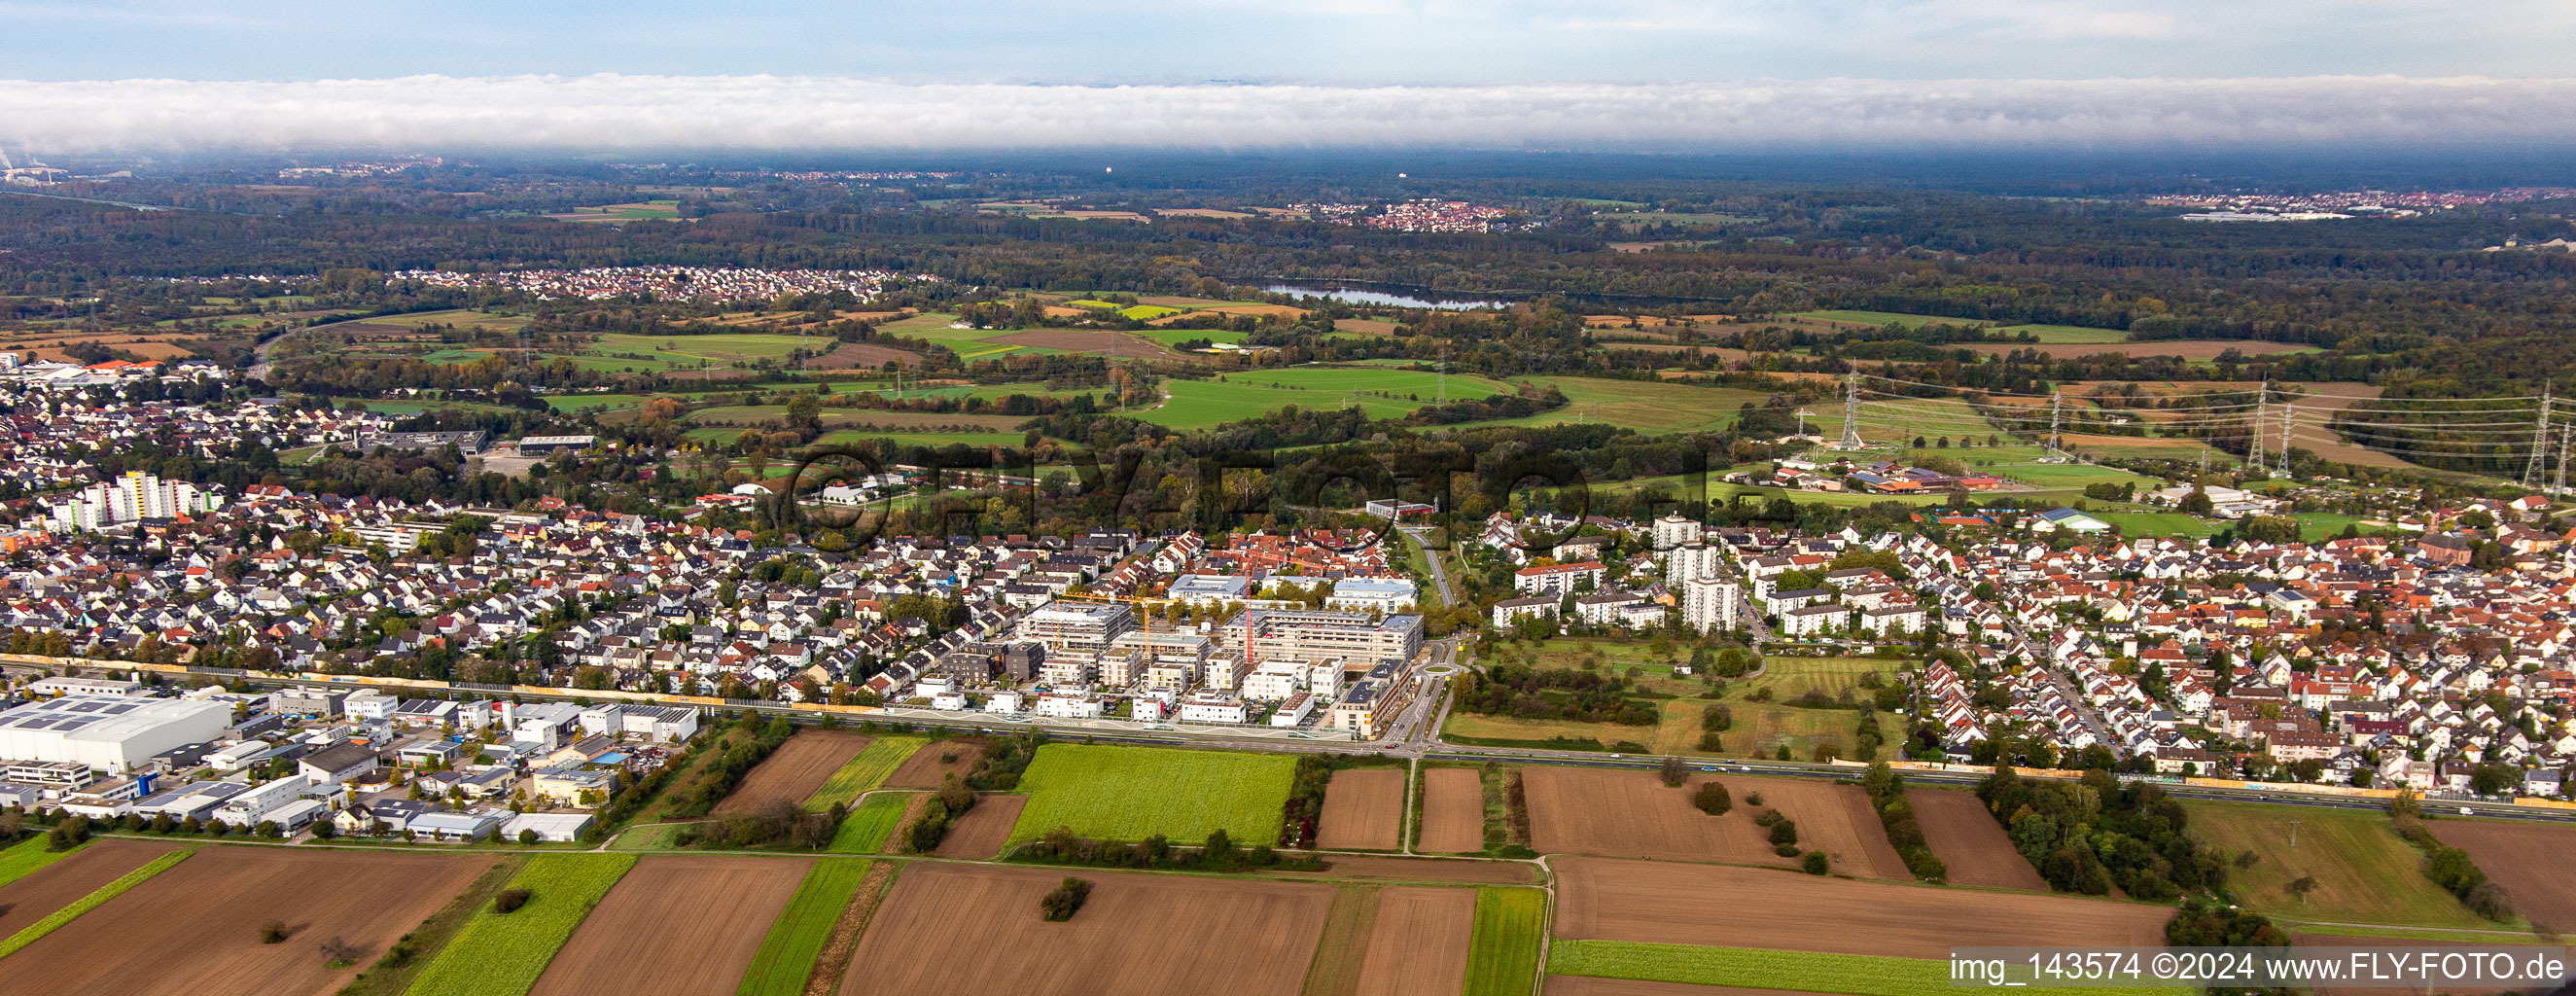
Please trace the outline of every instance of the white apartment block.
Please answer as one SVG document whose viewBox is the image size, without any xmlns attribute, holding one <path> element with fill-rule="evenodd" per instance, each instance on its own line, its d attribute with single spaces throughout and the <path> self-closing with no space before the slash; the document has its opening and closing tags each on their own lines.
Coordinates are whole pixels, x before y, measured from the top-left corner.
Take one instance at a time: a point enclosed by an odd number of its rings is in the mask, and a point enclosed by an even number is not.
<svg viewBox="0 0 2576 996">
<path fill-rule="evenodd" d="M 1677 587 L 1695 578 L 1714 578 L 1720 576 L 1720 548 L 1694 541 L 1665 551 L 1663 563 L 1664 574 L 1668 584 Z"/>
<path fill-rule="evenodd" d="M 1674 513 L 1655 520 L 1652 527 L 1652 547 L 1658 551 L 1668 551 L 1689 543 L 1699 542 L 1703 536 L 1703 524 Z"/>
<path fill-rule="evenodd" d="M 1734 629 L 1741 625 L 1741 590 L 1737 584 L 1714 577 L 1695 577 L 1681 583 L 1681 605 L 1684 623 L 1700 633 Z"/>
<path fill-rule="evenodd" d="M 51 509 L 51 528 L 55 531 L 91 531 L 146 519 L 164 519 L 211 511 L 220 505 L 215 494 L 184 481 L 165 481 L 152 474 L 134 470 L 114 480 L 91 485 Z"/>
</svg>

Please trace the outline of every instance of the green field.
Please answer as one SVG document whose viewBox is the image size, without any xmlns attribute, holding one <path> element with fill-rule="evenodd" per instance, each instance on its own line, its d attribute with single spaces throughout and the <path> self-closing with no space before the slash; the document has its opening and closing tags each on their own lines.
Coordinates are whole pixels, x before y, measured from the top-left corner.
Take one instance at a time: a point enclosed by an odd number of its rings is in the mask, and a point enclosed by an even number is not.
<svg viewBox="0 0 2576 996">
<path fill-rule="evenodd" d="M 1720 431 L 1736 423 L 1742 404 L 1760 403 L 1768 396 L 1762 392 L 1701 386 L 1662 381 L 1635 381 L 1566 376 L 1539 376 L 1518 381 L 1559 389 L 1570 402 L 1565 407 L 1521 418 L 1465 423 L 1457 427 L 1532 426 L 1585 422 L 1625 426 L 1647 434 Z"/>
<path fill-rule="evenodd" d="M 1547 911 L 1547 894 L 1537 889 L 1498 887 L 1478 887 L 1471 957 L 1463 990 L 1464 996 L 1527 996 L 1536 980 Z"/>
<path fill-rule="evenodd" d="M 1132 334 L 1144 336 L 1169 347 L 1176 347 L 1180 342 L 1202 339 L 1215 343 L 1241 343 L 1249 337 L 1247 333 L 1223 329 L 1194 329 L 1170 327 L 1149 327 L 1144 329 L 1134 330 Z"/>
<path fill-rule="evenodd" d="M 1933 324 L 1946 324 L 1966 326 L 1988 326 L 1994 324 L 1987 320 L 1859 310 L 1832 309 L 1789 313 L 1783 317 L 1807 319 L 1882 327 L 1892 324 L 1911 329 Z"/>
<path fill-rule="evenodd" d="M 829 337 L 768 333 L 732 333 L 650 336 L 607 332 L 596 337 L 580 358 L 603 364 L 636 364 L 638 369 L 751 364 L 763 360 L 781 360 L 800 347 L 815 353 L 827 352 L 836 345 Z M 631 356 L 650 357 L 639 361 Z"/>
<path fill-rule="evenodd" d="M 44 835 L 38 833 L 0 851 L 0 886 L 5 886 L 73 853 L 68 851 L 54 851 L 49 848 L 49 842 Z"/>
<path fill-rule="evenodd" d="M 849 812 L 826 851 L 839 854 L 878 854 L 900 823 L 912 793 L 894 792 L 879 792 L 867 797 Z"/>
<path fill-rule="evenodd" d="M 1133 841 L 1160 834 L 1183 843 L 1194 843 L 1223 828 L 1240 847 L 1276 843 L 1284 822 L 1283 810 L 1293 778 L 1296 761 L 1288 756 L 1103 745 L 1048 744 L 1040 749 L 1017 786 L 1030 796 L 1010 839 L 1016 844 L 1065 826 L 1081 837 Z"/>
<path fill-rule="evenodd" d="M 672 849 L 676 847 L 676 839 L 682 824 L 655 824 L 631 827 L 622 832 L 608 844 L 608 849 L 612 851 L 646 851 Z"/>
<path fill-rule="evenodd" d="M 417 328 L 432 324 L 445 324 L 463 328 L 482 327 L 497 331 L 514 331 L 526 325 L 531 319 L 526 316 L 516 316 L 469 310 L 450 310 L 364 318 L 365 324 L 409 328 Z"/>
<path fill-rule="evenodd" d="M 804 801 L 804 808 L 813 812 L 826 812 L 836 803 L 845 805 L 854 802 L 863 794 L 878 787 L 905 760 L 930 741 L 927 737 L 889 736 L 875 739 L 833 774 L 814 794 Z"/>
<path fill-rule="evenodd" d="M 2029 333 L 2036 336 L 2040 344 L 2109 344 L 2129 341 L 2126 330 L 2045 324 L 2023 324 L 1999 327 L 1996 331 L 2009 336 Z"/>
<path fill-rule="evenodd" d="M 644 395 L 622 394 L 578 394 L 549 396 L 545 399 L 552 410 L 559 412 L 607 411 L 641 407 L 647 399 Z"/>
<path fill-rule="evenodd" d="M 772 927 L 736 990 L 738 996 L 800 996 L 839 916 L 859 890 L 871 863 L 865 860 L 821 859 L 815 865 Z"/>
<path fill-rule="evenodd" d="M 637 861 L 632 854 L 538 854 L 509 884 L 531 891 L 527 904 L 509 914 L 494 913 L 488 904 L 480 910 L 407 990 L 413 996 L 526 996 L 554 956 L 589 912 Z"/>
<path fill-rule="evenodd" d="M 2239 903 L 2274 917 L 2356 924 L 2382 924 L 2474 929 L 2498 926 L 2476 915 L 2422 873 L 2423 855 L 2390 828 L 2388 815 L 2377 810 L 2296 809 L 2248 804 L 2185 802 L 2193 834 L 2229 858 L 2249 850 L 2259 857 L 2251 868 L 2230 865 L 2227 879 Z M 2312 877 L 2316 887 L 2302 900 L 2287 889 L 2289 882 Z"/>
<path fill-rule="evenodd" d="M 1357 405 L 1372 419 L 1397 418 L 1438 400 L 1442 392 L 1441 376 L 1430 372 L 1372 368 L 1304 366 L 1275 370 L 1226 374 L 1211 380 L 1167 380 L 1164 385 L 1169 399 L 1157 409 L 1135 413 L 1135 417 L 1177 429 L 1194 429 L 1253 418 L 1292 405 L 1311 410 L 1334 411 Z M 1453 374 L 1447 378 L 1446 394 L 1452 401 L 1487 397 L 1509 390 L 1506 384 L 1478 376 Z"/>
<path fill-rule="evenodd" d="M 1773 656 L 1765 658 L 1760 676 L 1743 683 L 1745 692 L 1768 688 L 1779 701 L 1794 698 L 1812 689 L 1836 696 L 1847 689 L 1861 695 L 1860 677 L 1874 672 L 1892 684 L 1896 672 L 1904 661 L 1866 657 L 1805 657 Z"/>
<path fill-rule="evenodd" d="M 1615 941 L 1559 939 L 1550 946 L 1549 974 L 1656 981 L 1684 984 L 1872 996 L 1930 996 L 1953 991 L 1947 962 L 1874 956 Z M 2113 988 L 2087 989 L 2091 992 L 2137 996 L 2150 993 L 2184 996 L 2190 989 Z"/>
</svg>

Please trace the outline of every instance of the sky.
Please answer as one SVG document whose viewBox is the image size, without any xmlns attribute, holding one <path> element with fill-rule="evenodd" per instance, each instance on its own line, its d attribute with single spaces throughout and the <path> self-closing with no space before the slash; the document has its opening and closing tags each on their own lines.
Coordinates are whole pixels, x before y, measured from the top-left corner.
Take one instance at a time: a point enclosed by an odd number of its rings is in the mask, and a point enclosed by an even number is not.
<svg viewBox="0 0 2576 996">
<path fill-rule="evenodd" d="M 1857 146 L 2566 141 L 2576 114 L 2575 5 L 2559 0 L 2484 0 L 2471 8 L 2409 0 L 1426 0 L 1184 0 L 831 3 L 761 0 L 728 3 L 309 0 L 0 0 L 0 149 L 369 146 L 981 148 L 1110 144 L 1226 148 L 1356 145 L 1703 150 L 1775 145 Z"/>
</svg>

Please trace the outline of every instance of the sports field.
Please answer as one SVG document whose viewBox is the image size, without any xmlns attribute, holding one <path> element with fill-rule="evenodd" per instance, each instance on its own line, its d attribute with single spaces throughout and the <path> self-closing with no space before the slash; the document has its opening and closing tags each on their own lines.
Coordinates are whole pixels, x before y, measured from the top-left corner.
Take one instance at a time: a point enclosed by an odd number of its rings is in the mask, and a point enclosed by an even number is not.
<svg viewBox="0 0 2576 996">
<path fill-rule="evenodd" d="M 1221 828 L 1240 846 L 1276 843 L 1283 824 L 1283 812 L 1296 764 L 1289 756 L 1103 745 L 1050 744 L 1041 748 L 1018 784 L 1029 799 L 1010 837 L 1013 842 L 1029 840 L 1063 826 L 1086 838 L 1135 841 L 1158 834 L 1192 844 Z"/>
</svg>

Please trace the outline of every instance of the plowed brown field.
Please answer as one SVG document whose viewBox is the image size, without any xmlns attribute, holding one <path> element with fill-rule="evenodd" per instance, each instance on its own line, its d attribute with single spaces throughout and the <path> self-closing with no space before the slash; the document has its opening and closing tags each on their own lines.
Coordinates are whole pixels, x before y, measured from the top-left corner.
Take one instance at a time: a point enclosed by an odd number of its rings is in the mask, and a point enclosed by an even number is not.
<svg viewBox="0 0 2576 996">
<path fill-rule="evenodd" d="M 958 741 L 940 741 L 926 745 L 906 758 L 886 780 L 885 787 L 935 790 L 942 787 L 945 776 L 953 774 L 963 778 L 984 753 L 982 744 Z M 942 760 L 952 756 L 954 761 Z"/>
<path fill-rule="evenodd" d="M 886 362 L 893 361 L 910 366 L 920 366 L 923 361 L 920 355 L 907 351 L 879 345 L 852 343 L 844 343 L 835 349 L 810 361 L 813 368 L 822 370 L 843 369 L 881 369 Z"/>
<path fill-rule="evenodd" d="M 1559 877 L 1555 935 L 1562 937 L 1876 955 L 1924 959 L 1947 958 L 1951 946 L 2161 946 L 2169 907 L 2072 897 L 1976 892 L 1727 866 L 1569 858 L 1552 863 Z"/>
<path fill-rule="evenodd" d="M 71 922 L 0 962 L 0 993 L 184 993 L 192 996 L 318 994 L 334 992 L 382 954 L 388 945 L 462 890 L 489 862 L 482 856 L 384 853 L 214 845 Z M 262 944 L 256 928 L 272 918 L 286 924 L 290 936 L 279 944 Z M 355 963 L 335 969 L 325 948 L 336 938 Z"/>
<path fill-rule="evenodd" d="M 1432 853 L 1480 852 L 1484 849 L 1484 809 L 1482 784 L 1478 771 L 1459 768 L 1433 768 L 1425 771 L 1421 829 L 1418 839 L 1418 850 Z"/>
<path fill-rule="evenodd" d="M 717 815 L 747 811 L 764 802 L 776 799 L 800 803 L 822 786 L 832 774 L 864 748 L 873 738 L 843 731 L 809 730 L 795 734 L 745 776 L 740 785 L 714 808 Z"/>
<path fill-rule="evenodd" d="M 1746 802 L 1751 779 L 1726 779 L 1736 805 L 1726 816 L 1708 816 L 1688 803 L 1695 784 L 1679 788 L 1664 787 L 1654 773 L 1534 766 L 1522 770 L 1532 829 L 1533 847 L 1542 852 L 1667 859 L 1717 861 L 1786 866 L 1796 860 L 1776 855 L 1763 829 L 1752 822 L 1754 813 L 1782 802 L 1767 796 L 1764 808 Z M 1806 815 L 1782 805 L 1781 810 L 1800 822 L 1803 836 Z"/>
<path fill-rule="evenodd" d="M 985 993 L 1042 996 L 1113 993 L 1123 996 L 1198 996 L 1215 991 L 1232 996 L 1292 996 L 1299 992 L 1335 891 L 1321 884 L 1228 880 L 1061 869 L 1033 869 L 917 863 L 903 872 L 859 944 L 840 990 L 846 996 L 914 996 L 926 993 Z M 1095 883 L 1087 902 L 1069 922 L 1043 922 L 1038 902 L 1069 870 Z M 1008 939 L 972 957 L 923 957 L 923 945 L 963 938 Z"/>
<path fill-rule="evenodd" d="M 590 913 L 540 977 L 532 996 L 618 996 L 665 993 L 675 996 L 725 992 L 739 983 L 770 927 L 811 868 L 812 861 L 774 858 L 653 856 L 643 858 Z"/>
<path fill-rule="evenodd" d="M 1947 867 L 1947 881 L 1954 884 L 2019 889 L 2046 893 L 2048 885 L 2014 847 L 2002 828 L 1974 794 L 1960 789 L 1907 788 L 1906 794 L 1930 849 Z"/>
<path fill-rule="evenodd" d="M 2550 823 L 2473 820 L 2441 820 L 2427 824 L 2442 843 L 2467 851 L 2479 868 L 2509 891 L 2517 911 L 2534 923 L 2565 931 L 2576 926 L 2576 865 L 2565 858 L 2576 845 L 2576 827 Z"/>
<path fill-rule="evenodd" d="M 1458 888 L 1395 887 L 1382 890 L 1357 989 L 1359 996 L 1420 996 L 1461 993 L 1472 944 L 1477 891 Z"/>
<path fill-rule="evenodd" d="M 1337 771 L 1328 785 L 1317 831 L 1316 846 L 1327 849 L 1400 850 L 1401 828 L 1407 772 L 1394 768 L 1372 768 Z"/>
<path fill-rule="evenodd" d="M 1912 882 L 1913 877 L 1887 840 L 1884 828 L 1858 784 L 1796 779 L 1737 778 L 1727 783 L 1741 809 L 1746 795 L 1757 792 L 1764 796 L 1766 808 L 1774 808 L 1795 820 L 1800 848 L 1828 852 L 1836 873 Z"/>
<path fill-rule="evenodd" d="M 0 938 L 8 937 L 177 846 L 140 840 L 102 839 L 0 889 Z"/>
<path fill-rule="evenodd" d="M 953 824 L 935 851 L 938 857 L 968 859 L 988 859 L 998 856 L 1006 844 L 1028 798 L 1024 795 L 1004 794 L 980 796 L 975 806 Z"/>
</svg>

